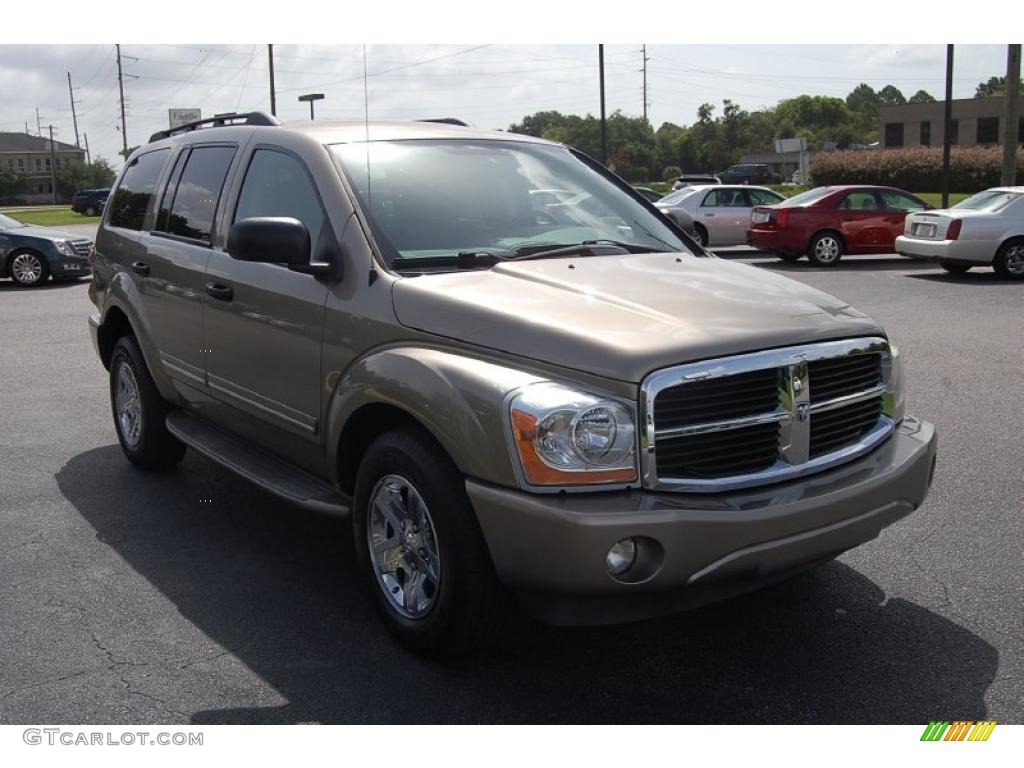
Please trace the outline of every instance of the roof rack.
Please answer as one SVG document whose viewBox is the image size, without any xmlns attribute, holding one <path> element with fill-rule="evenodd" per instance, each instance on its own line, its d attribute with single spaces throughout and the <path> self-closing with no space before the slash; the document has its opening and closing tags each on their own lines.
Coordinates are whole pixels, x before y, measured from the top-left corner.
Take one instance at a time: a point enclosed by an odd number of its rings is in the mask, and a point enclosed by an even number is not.
<svg viewBox="0 0 1024 768">
<path fill-rule="evenodd" d="M 424 122 L 446 124 L 467 127 L 472 127 L 470 123 L 457 118 L 449 117 L 445 117 L 443 118 L 431 118 L 418 120 L 417 122 Z"/>
<path fill-rule="evenodd" d="M 174 135 L 209 127 L 222 127 L 230 125 L 269 126 L 276 126 L 281 125 L 280 121 L 275 117 L 259 111 L 246 113 L 226 113 L 214 115 L 213 117 L 184 124 L 152 134 L 149 141 L 153 142 L 168 138 Z"/>
</svg>

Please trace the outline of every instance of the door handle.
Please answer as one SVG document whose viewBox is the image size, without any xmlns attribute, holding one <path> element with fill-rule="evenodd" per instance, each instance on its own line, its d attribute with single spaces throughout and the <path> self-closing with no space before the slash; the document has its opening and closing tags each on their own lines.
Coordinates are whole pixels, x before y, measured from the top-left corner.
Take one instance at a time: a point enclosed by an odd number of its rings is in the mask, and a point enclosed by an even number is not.
<svg viewBox="0 0 1024 768">
<path fill-rule="evenodd" d="M 134 261 L 130 266 L 131 269 L 138 274 L 144 276 L 148 276 L 150 273 L 150 267 L 145 263 L 141 261 Z"/>
<path fill-rule="evenodd" d="M 706 213 L 705 212 L 704 217 L 708 218 L 713 217 L 716 215 L 713 213 Z"/>
<path fill-rule="evenodd" d="M 222 301 L 231 301 L 233 298 L 233 289 L 229 286 L 219 283 L 208 283 L 206 286 L 206 294 L 213 298 Z"/>
</svg>

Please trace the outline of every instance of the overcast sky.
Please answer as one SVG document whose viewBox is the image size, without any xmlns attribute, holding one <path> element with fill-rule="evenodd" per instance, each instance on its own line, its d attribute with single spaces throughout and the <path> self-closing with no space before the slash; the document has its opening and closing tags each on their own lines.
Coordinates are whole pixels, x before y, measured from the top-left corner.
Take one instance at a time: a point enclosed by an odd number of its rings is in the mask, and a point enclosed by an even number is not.
<svg viewBox="0 0 1024 768">
<path fill-rule="evenodd" d="M 400 119 L 457 116 L 485 128 L 504 128 L 526 114 L 544 109 L 598 114 L 597 45 L 463 45 L 374 45 L 366 47 L 370 118 Z M 922 87 L 940 99 L 944 89 L 945 47 L 941 45 L 821 45 L 817 46 L 693 45 L 648 45 L 649 118 L 656 127 L 663 122 L 693 123 L 698 105 L 728 98 L 751 110 L 803 93 L 844 96 L 862 80 L 877 88 L 894 83 L 908 97 Z M 0 131 L 35 131 L 38 106 L 44 131 L 51 122 L 60 141 L 75 143 L 66 75 L 71 72 L 81 133 L 87 133 L 93 157 L 103 156 L 119 168 L 121 140 L 114 46 L 110 45 L 0 45 Z M 144 142 L 152 132 L 167 127 L 168 107 L 199 107 L 205 116 L 227 111 L 270 110 L 266 44 L 122 45 L 129 147 Z M 298 94 L 323 91 L 327 99 L 317 104 L 317 117 L 363 117 L 363 46 L 349 45 L 274 45 L 278 114 L 283 120 L 308 118 L 308 106 L 297 102 Z M 642 115 L 641 45 L 605 46 L 607 109 Z M 971 97 L 978 82 L 1005 73 L 1005 45 L 963 45 L 956 48 L 955 97 Z"/>
</svg>

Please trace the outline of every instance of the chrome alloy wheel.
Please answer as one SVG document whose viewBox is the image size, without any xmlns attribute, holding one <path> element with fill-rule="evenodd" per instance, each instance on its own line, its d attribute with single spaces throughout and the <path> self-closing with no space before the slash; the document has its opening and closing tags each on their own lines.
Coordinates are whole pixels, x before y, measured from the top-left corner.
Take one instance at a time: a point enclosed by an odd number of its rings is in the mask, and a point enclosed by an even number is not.
<svg viewBox="0 0 1024 768">
<path fill-rule="evenodd" d="M 839 243 L 835 237 L 827 235 L 819 238 L 815 244 L 815 255 L 819 261 L 826 263 L 830 263 L 834 261 L 838 258 L 840 251 Z"/>
<path fill-rule="evenodd" d="M 1005 268 L 1008 273 L 1014 276 L 1019 276 L 1024 275 L 1024 244 L 1014 244 L 1007 249 L 1004 259 Z"/>
<path fill-rule="evenodd" d="M 127 363 L 122 361 L 117 369 L 115 396 L 115 409 L 118 428 L 125 443 L 133 449 L 139 445 L 142 435 L 142 408 L 139 390 L 133 371 Z"/>
<path fill-rule="evenodd" d="M 420 619 L 429 613 L 438 596 L 441 576 L 441 564 L 434 525 L 425 502 L 414 486 L 406 479 L 398 475 L 386 475 L 377 482 L 371 494 L 367 512 L 367 537 L 371 560 L 378 583 L 394 609 L 407 618 Z"/>
<path fill-rule="evenodd" d="M 11 266 L 11 271 L 16 281 L 24 285 L 31 285 L 39 281 L 43 274 L 43 265 L 39 257 L 31 253 L 23 253 L 16 256 L 13 260 Z"/>
</svg>

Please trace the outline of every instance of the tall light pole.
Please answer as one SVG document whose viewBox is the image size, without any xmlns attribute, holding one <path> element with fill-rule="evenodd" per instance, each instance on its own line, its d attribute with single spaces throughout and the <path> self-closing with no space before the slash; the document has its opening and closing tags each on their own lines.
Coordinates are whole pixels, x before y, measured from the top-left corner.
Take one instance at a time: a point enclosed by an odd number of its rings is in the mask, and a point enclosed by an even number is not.
<svg viewBox="0 0 1024 768">
<path fill-rule="evenodd" d="M 599 44 L 599 76 L 600 98 L 600 119 L 602 163 L 607 167 L 608 161 L 608 147 L 605 96 L 604 57 L 604 48 L 603 44 Z"/>
<path fill-rule="evenodd" d="M 952 114 L 953 65 L 954 55 L 954 46 L 950 43 L 946 48 L 946 71 L 944 117 L 944 130 L 941 179 L 941 206 L 944 210 L 949 205 L 950 167 Z"/>
<path fill-rule="evenodd" d="M 76 147 L 80 147 L 79 135 L 77 123 L 77 118 L 75 106 L 76 102 L 74 97 L 70 72 L 67 72 L 67 76 L 68 82 L 70 103 L 73 121 L 75 136 L 75 141 Z"/>
<path fill-rule="evenodd" d="M 268 44 L 269 79 L 270 91 L 270 100 L 271 114 L 276 116 L 276 97 L 273 52 L 273 44 Z"/>
<path fill-rule="evenodd" d="M 1005 186 L 1015 186 L 1017 171 L 1017 150 L 1021 140 L 1019 122 L 1020 78 L 1021 66 L 1021 44 L 1010 44 L 1008 48 L 1004 112 L 1003 158 L 1001 183 Z"/>
<path fill-rule="evenodd" d="M 310 117 L 311 121 L 315 120 L 314 107 L 314 102 L 325 98 L 323 93 L 312 93 L 299 96 L 298 99 L 301 102 L 308 102 L 310 107 Z"/>
</svg>

